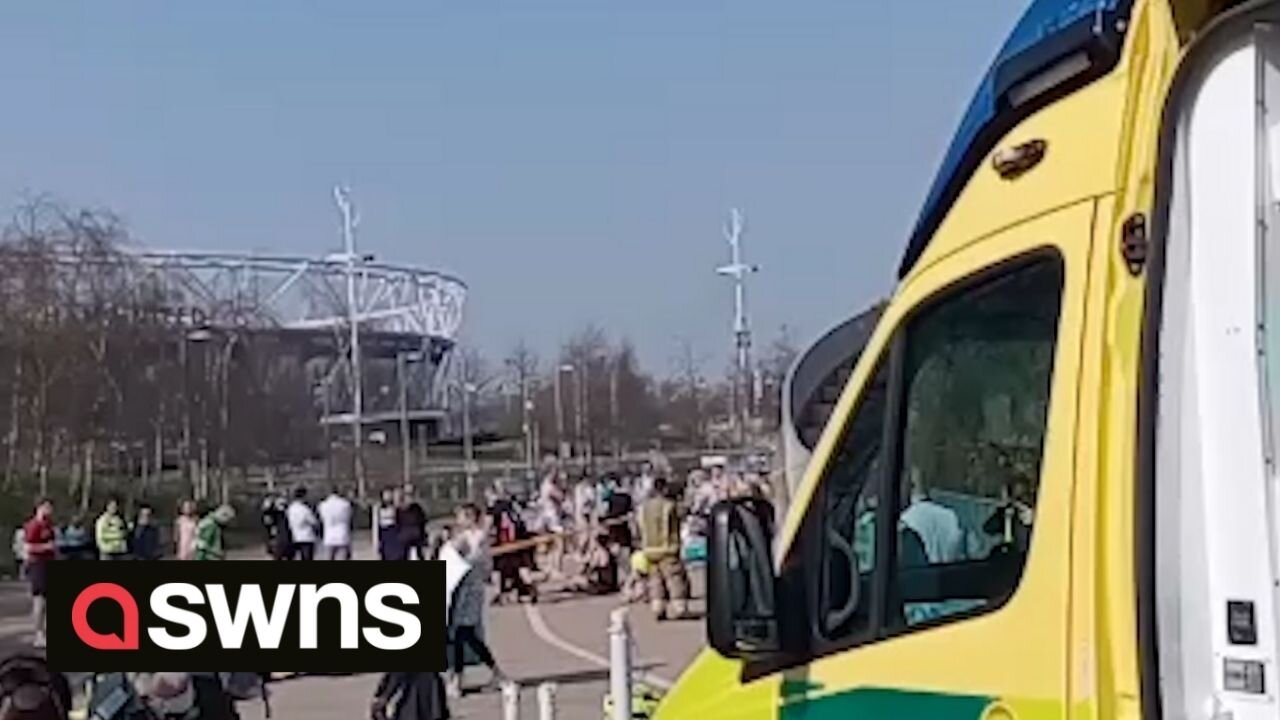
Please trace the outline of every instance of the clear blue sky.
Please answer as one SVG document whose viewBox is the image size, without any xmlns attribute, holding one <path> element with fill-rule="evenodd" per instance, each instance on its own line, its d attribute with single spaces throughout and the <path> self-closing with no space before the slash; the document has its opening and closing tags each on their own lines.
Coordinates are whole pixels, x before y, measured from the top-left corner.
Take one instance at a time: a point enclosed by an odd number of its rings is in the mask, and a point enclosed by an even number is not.
<svg viewBox="0 0 1280 720">
<path fill-rule="evenodd" d="M 634 340 L 651 370 L 667 371 L 679 337 L 691 338 L 716 371 L 728 361 L 730 288 L 711 271 L 728 253 L 719 231 L 728 207 L 737 204 L 747 213 L 747 256 L 762 266 L 749 295 L 760 346 L 785 322 L 805 341 L 889 290 L 907 231 L 968 97 L 1026 0 L 666 0 L 650 2 L 579 0 L 174 3 L 9 3 L 0 10 L 0 50 L 5 106 L 0 115 L 0 206 L 12 206 L 24 191 L 49 192 L 70 203 L 109 206 L 124 215 L 140 241 L 155 247 L 321 254 L 337 245 L 337 217 L 329 190 L 336 181 L 349 181 L 362 208 L 362 248 L 389 260 L 457 272 L 472 288 L 463 338 L 497 357 L 523 336 L 546 354 L 587 321 Z"/>
</svg>

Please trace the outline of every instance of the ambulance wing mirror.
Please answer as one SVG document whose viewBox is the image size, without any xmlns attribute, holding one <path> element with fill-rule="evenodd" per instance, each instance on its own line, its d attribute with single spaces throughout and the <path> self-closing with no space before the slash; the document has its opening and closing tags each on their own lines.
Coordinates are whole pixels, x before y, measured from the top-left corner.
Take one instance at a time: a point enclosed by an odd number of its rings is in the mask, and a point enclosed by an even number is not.
<svg viewBox="0 0 1280 720">
<path fill-rule="evenodd" d="M 768 504 L 757 499 L 746 498 L 720 502 L 712 510 L 708 541 L 707 572 L 707 631 L 711 646 L 724 657 L 745 659 L 778 651 L 780 647 L 772 555 L 772 511 Z"/>
</svg>

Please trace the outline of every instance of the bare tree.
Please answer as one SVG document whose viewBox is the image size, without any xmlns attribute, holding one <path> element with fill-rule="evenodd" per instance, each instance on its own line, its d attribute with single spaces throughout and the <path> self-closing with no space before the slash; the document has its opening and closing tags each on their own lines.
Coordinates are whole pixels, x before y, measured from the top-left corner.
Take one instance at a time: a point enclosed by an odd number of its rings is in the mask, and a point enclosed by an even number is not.
<svg viewBox="0 0 1280 720">
<path fill-rule="evenodd" d="M 701 445 L 706 435 L 706 423 L 705 406 L 708 384 L 703 372 L 706 356 L 698 352 L 690 338 L 680 338 L 677 342 L 677 349 L 673 361 L 673 388 L 675 395 L 667 399 L 672 422 L 692 444 Z"/>
<path fill-rule="evenodd" d="M 782 393 L 786 377 L 799 354 L 790 328 L 784 324 L 779 329 L 766 348 L 759 361 L 758 366 L 761 394 L 759 406 L 761 417 L 768 428 L 777 428 L 781 421 Z"/>
<path fill-rule="evenodd" d="M 591 324 L 576 333 L 561 347 L 561 368 L 567 372 L 570 383 L 565 391 L 572 401 L 565 404 L 566 411 L 572 407 L 572 435 L 578 448 L 577 455 L 589 463 L 595 455 L 595 441 L 602 423 L 607 423 L 607 406 L 601 400 L 608 398 L 606 365 L 609 348 L 607 334 L 598 326 Z"/>
<path fill-rule="evenodd" d="M 509 413 L 508 426 L 514 435 L 518 433 L 521 437 L 525 464 L 531 468 L 536 462 L 538 454 L 535 427 L 535 387 L 538 368 L 538 357 L 523 339 L 519 339 L 505 360 L 506 369 L 511 373 L 519 408 L 513 413 Z"/>
</svg>

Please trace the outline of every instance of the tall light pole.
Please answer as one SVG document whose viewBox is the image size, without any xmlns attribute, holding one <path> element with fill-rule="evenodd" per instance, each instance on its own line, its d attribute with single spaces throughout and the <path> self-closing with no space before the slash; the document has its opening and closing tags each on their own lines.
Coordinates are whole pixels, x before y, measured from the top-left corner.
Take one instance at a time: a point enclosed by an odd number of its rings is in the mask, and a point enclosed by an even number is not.
<svg viewBox="0 0 1280 720">
<path fill-rule="evenodd" d="M 461 384 L 462 394 L 463 448 L 467 494 L 469 501 L 474 499 L 474 487 L 475 469 L 474 447 L 471 424 L 471 395 L 477 391 L 477 386 L 473 383 L 465 381 Z"/>
<path fill-rule="evenodd" d="M 396 356 L 397 364 L 397 378 L 399 393 L 400 437 L 402 456 L 402 479 L 404 484 L 410 484 L 412 480 L 412 444 L 407 385 L 407 364 L 421 361 L 422 355 L 418 352 L 397 352 Z"/>
<path fill-rule="evenodd" d="M 231 364 L 239 336 L 233 333 L 228 338 L 220 355 L 219 369 L 220 375 L 220 408 L 219 419 L 220 423 L 218 468 L 220 489 L 220 502 L 225 504 L 229 498 L 227 471 L 228 455 L 227 451 L 230 423 L 229 389 Z"/>
<path fill-rule="evenodd" d="M 534 466 L 534 447 L 532 433 L 532 414 L 534 410 L 534 405 L 530 392 L 530 380 L 527 366 L 524 362 L 510 359 L 506 362 L 515 375 L 520 404 L 520 418 L 526 466 L 528 470 L 532 470 Z"/>
<path fill-rule="evenodd" d="M 328 422 L 331 412 L 329 377 L 325 377 L 319 384 L 318 388 L 322 394 L 322 405 L 326 468 L 326 482 L 331 488 L 334 484 L 334 477 L 331 424 Z"/>
<path fill-rule="evenodd" d="M 743 228 L 742 216 L 737 209 L 732 209 L 724 235 L 730 246 L 730 264 L 717 268 L 716 273 L 732 278 L 734 285 L 734 306 L 733 329 L 736 353 L 736 369 L 733 384 L 734 420 L 739 446 L 746 446 L 746 432 L 749 416 L 748 401 L 750 369 L 750 328 L 746 306 L 746 278 L 759 270 L 758 266 L 743 262 L 741 239 Z"/>
<path fill-rule="evenodd" d="M 526 461 L 526 469 L 530 471 L 534 470 L 536 459 L 536 441 L 534 421 L 535 402 L 526 390 L 522 402 L 523 415 L 522 424 L 522 429 L 524 437 Z"/>
<path fill-rule="evenodd" d="M 610 394 L 609 403 L 612 447 L 612 452 L 615 462 L 619 461 L 621 457 L 621 437 L 619 397 L 619 372 L 620 356 L 615 355 L 610 361 L 609 372 L 609 390 Z"/>
<path fill-rule="evenodd" d="M 565 372 L 571 372 L 575 369 L 572 364 L 565 363 L 557 366 L 554 374 L 555 416 L 557 436 L 557 441 L 559 445 L 559 457 L 562 461 L 569 459 L 571 453 L 569 444 L 565 441 L 565 424 L 561 375 Z"/>
<path fill-rule="evenodd" d="M 363 382 L 361 366 L 359 315 L 356 280 L 357 267 L 368 260 L 357 254 L 355 232 L 358 222 L 358 215 L 350 197 L 349 188 L 339 186 L 334 188 L 334 196 L 342 217 L 342 230 L 345 252 L 329 257 L 346 263 L 346 283 L 349 332 L 349 358 L 353 399 L 352 408 L 351 430 L 353 438 L 353 462 L 356 479 L 358 496 L 362 500 L 366 498 L 367 492 L 362 450 L 363 440 Z"/>
<path fill-rule="evenodd" d="M 192 398 L 190 374 L 190 343 L 206 343 L 213 336 L 206 327 L 199 327 L 185 332 L 179 345 L 180 362 L 182 377 L 183 408 L 182 429 L 182 459 L 184 478 L 191 487 L 193 497 L 203 500 L 201 489 L 197 484 L 195 468 L 195 460 L 193 456 Z"/>
<path fill-rule="evenodd" d="M 588 359 L 583 365 L 574 367 L 574 377 L 576 394 L 575 409 L 575 435 L 579 448 L 579 455 L 584 467 L 591 462 L 592 453 L 586 425 L 586 411 L 589 401 L 588 394 L 589 390 L 585 382 L 585 377 L 589 372 L 590 362 Z"/>
</svg>

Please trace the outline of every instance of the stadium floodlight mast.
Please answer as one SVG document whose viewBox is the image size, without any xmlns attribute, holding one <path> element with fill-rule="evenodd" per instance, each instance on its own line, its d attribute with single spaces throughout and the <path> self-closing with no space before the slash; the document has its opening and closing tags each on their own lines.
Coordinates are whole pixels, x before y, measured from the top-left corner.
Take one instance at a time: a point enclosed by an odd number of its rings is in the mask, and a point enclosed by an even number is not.
<svg viewBox="0 0 1280 720">
<path fill-rule="evenodd" d="M 730 264 L 718 267 L 716 273 L 733 279 L 734 287 L 734 308 L 733 329 L 736 353 L 736 370 L 733 384 L 734 416 L 738 443 L 744 447 L 746 443 L 746 431 L 749 415 L 747 396 L 747 386 L 750 370 L 750 326 L 746 306 L 746 277 L 759 271 L 758 265 L 744 263 L 742 249 L 743 218 L 739 210 L 735 208 L 730 211 L 729 220 L 724 229 L 724 235 L 730 247 Z"/>
<path fill-rule="evenodd" d="M 358 497 L 362 500 L 368 497 L 362 451 L 363 439 L 363 379 L 362 375 L 359 324 L 359 311 L 356 281 L 357 267 L 373 260 L 372 256 L 362 256 L 357 253 L 355 234 L 359 221 L 358 213 L 350 197 L 350 188 L 340 185 L 334 188 L 334 197 L 342 217 L 342 231 L 345 252 L 329 255 L 328 260 L 346 262 L 347 307 L 349 328 L 349 359 L 352 388 L 352 413 L 351 428 L 353 439 L 353 461 Z"/>
</svg>

